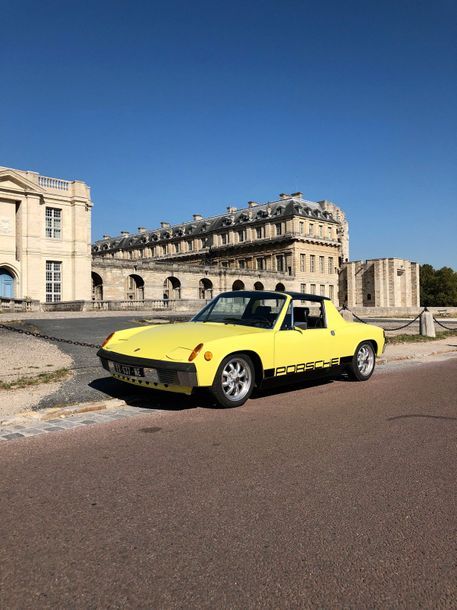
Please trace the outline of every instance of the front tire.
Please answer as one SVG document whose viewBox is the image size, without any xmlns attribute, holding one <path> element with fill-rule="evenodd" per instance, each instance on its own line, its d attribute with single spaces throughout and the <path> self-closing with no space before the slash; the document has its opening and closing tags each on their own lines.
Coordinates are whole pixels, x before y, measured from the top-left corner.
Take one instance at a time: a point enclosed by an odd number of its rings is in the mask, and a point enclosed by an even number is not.
<svg viewBox="0 0 457 610">
<path fill-rule="evenodd" d="M 348 373 L 351 379 L 358 381 L 366 381 L 370 378 L 374 371 L 376 358 L 374 349 L 371 342 L 367 341 L 360 343 L 355 352 L 350 365 L 348 367 Z"/>
<path fill-rule="evenodd" d="M 252 361 L 247 355 L 241 353 L 228 356 L 223 360 L 218 368 L 211 390 L 219 405 L 226 408 L 242 406 L 250 397 L 254 388 L 255 382 L 255 373 Z"/>
</svg>

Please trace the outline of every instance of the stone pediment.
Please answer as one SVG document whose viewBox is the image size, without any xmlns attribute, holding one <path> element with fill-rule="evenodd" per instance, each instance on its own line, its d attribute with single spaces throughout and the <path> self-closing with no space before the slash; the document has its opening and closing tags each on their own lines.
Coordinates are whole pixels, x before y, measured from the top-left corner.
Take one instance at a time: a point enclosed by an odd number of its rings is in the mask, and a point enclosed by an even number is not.
<svg viewBox="0 0 457 610">
<path fill-rule="evenodd" d="M 0 190 L 3 189 L 19 193 L 30 193 L 42 194 L 44 193 L 44 189 L 20 173 L 8 168 L 2 168 L 0 171 Z"/>
</svg>

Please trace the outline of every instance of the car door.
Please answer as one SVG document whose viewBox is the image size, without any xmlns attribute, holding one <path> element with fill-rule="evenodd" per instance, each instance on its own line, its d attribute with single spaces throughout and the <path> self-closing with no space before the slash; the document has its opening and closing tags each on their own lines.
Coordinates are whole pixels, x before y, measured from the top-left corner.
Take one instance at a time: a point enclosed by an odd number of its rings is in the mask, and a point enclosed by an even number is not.
<svg viewBox="0 0 457 610">
<path fill-rule="evenodd" d="M 335 358 L 335 352 L 334 331 L 328 328 L 308 328 L 293 326 L 293 317 L 289 315 L 282 328 L 275 333 L 275 351 L 274 355 L 275 367 L 275 376 L 297 373 L 304 373 L 329 368 L 336 363 Z M 294 305 L 291 301 L 291 311 Z"/>
</svg>

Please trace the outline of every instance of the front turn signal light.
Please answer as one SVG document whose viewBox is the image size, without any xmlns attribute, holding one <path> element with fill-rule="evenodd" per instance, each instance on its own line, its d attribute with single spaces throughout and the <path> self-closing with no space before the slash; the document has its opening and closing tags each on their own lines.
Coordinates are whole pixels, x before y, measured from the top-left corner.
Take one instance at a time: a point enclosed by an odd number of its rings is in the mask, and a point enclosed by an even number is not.
<svg viewBox="0 0 457 610">
<path fill-rule="evenodd" d="M 189 357 L 188 360 L 190 362 L 194 360 L 201 350 L 203 346 L 203 343 L 200 343 L 194 348 Z"/>
<path fill-rule="evenodd" d="M 108 343 L 115 333 L 116 332 L 113 332 L 107 336 L 101 345 L 102 348 Z"/>
<path fill-rule="evenodd" d="M 204 354 L 204 358 L 206 361 L 210 361 L 213 357 L 213 356 L 212 352 L 208 351 L 207 350 Z"/>
</svg>

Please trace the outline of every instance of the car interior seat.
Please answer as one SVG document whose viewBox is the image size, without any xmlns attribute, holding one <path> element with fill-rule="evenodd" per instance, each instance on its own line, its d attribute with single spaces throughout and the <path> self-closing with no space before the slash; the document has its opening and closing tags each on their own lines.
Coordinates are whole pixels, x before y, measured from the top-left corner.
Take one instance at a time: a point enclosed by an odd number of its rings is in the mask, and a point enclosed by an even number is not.
<svg viewBox="0 0 457 610">
<path fill-rule="evenodd" d="M 272 322 L 271 310 L 271 306 L 259 305 L 255 310 L 252 315 L 251 317 L 255 318 L 257 320 L 264 320 L 268 322 Z"/>
<path fill-rule="evenodd" d="M 294 312 L 294 324 L 298 327 L 304 329 L 308 329 L 308 321 L 309 311 L 310 311 L 308 307 L 294 307 L 293 314 Z"/>
</svg>

